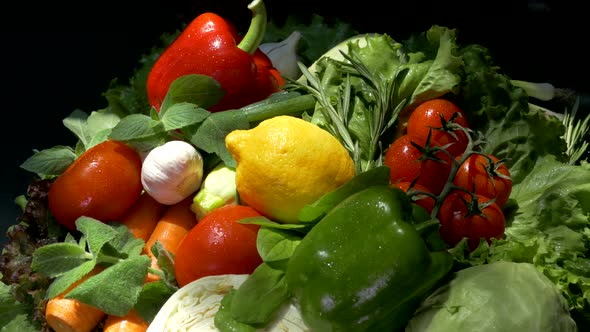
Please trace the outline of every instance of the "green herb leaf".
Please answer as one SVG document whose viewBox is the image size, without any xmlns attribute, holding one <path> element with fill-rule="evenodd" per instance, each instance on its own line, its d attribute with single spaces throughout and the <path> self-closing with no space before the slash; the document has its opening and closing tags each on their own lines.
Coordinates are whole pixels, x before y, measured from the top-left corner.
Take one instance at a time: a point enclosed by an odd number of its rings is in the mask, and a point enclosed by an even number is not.
<svg viewBox="0 0 590 332">
<path fill-rule="evenodd" d="M 290 297 L 290 293 L 286 282 L 285 271 L 279 269 L 275 269 L 265 263 L 261 263 L 255 270 L 234 293 L 231 303 L 231 314 L 234 319 L 243 323 L 256 325 L 260 324 L 263 326 L 269 322 L 275 313 Z"/>
<path fill-rule="evenodd" d="M 158 266 L 164 274 L 164 279 L 170 286 L 176 283 L 175 279 L 174 260 L 173 254 L 168 251 L 162 244 L 160 241 L 156 241 L 150 250 L 155 257 L 156 257 Z"/>
<path fill-rule="evenodd" d="M 65 118 L 62 122 L 66 128 L 67 128 L 86 146 L 89 140 L 90 135 L 86 133 L 86 122 L 88 118 L 88 114 L 80 110 L 74 110 L 69 116 Z"/>
<path fill-rule="evenodd" d="M 295 249 L 299 244 L 302 238 L 298 236 L 296 236 L 289 232 L 274 228 L 261 227 L 257 237 L 257 248 L 264 262 L 270 262 L 288 260 L 292 255 Z"/>
<path fill-rule="evenodd" d="M 389 184 L 389 167 L 385 166 L 379 166 L 356 175 L 356 176 L 339 188 L 332 192 L 328 193 L 313 203 L 304 207 L 300 212 L 298 218 L 300 222 L 309 223 L 317 221 L 343 200 L 356 192 L 374 185 Z"/>
<path fill-rule="evenodd" d="M 82 247 L 76 243 L 53 243 L 41 247 L 35 250 L 32 257 L 32 269 L 49 277 L 56 277 L 62 275 L 68 271 L 77 267 L 90 259 L 83 247 Z"/>
<path fill-rule="evenodd" d="M 225 138 L 231 131 L 239 129 L 249 129 L 250 125 L 243 111 L 239 110 L 228 110 L 228 111 L 212 113 L 197 129 L 189 138 L 190 142 L 202 150 L 208 153 L 214 153 L 218 155 L 227 166 L 236 167 L 235 161 L 227 149 L 225 142 Z"/>
<path fill-rule="evenodd" d="M 107 140 L 112 130 L 110 127 L 109 129 L 105 129 L 99 132 L 95 135 L 93 137 L 90 141 L 87 148 L 85 149 L 88 149 L 94 146 Z"/>
<path fill-rule="evenodd" d="M 133 114 L 123 118 L 113 129 L 109 137 L 112 139 L 122 141 L 134 141 L 148 139 L 159 136 L 161 134 L 166 132 L 164 126 L 160 121 L 154 120 L 147 115 L 139 114 Z"/>
<path fill-rule="evenodd" d="M 198 124 L 204 121 L 209 116 L 210 112 L 194 104 L 183 102 L 172 105 L 168 108 L 166 112 L 162 115 L 161 120 L 164 126 L 164 129 L 168 131 L 172 130 L 181 129 L 188 126 Z"/>
<path fill-rule="evenodd" d="M 117 233 L 113 228 L 102 222 L 93 218 L 87 217 L 82 216 L 76 220 L 76 226 L 79 231 L 87 238 L 88 247 L 89 251 L 95 255 L 99 253 L 103 246 L 105 244 L 116 237 Z"/>
<path fill-rule="evenodd" d="M 113 128 L 120 122 L 121 118 L 117 115 L 112 113 L 100 112 L 95 112 L 91 113 L 86 122 L 86 132 L 89 137 L 89 141 L 85 145 L 85 149 L 87 150 L 95 145 L 105 141 L 108 137 Z"/>
<path fill-rule="evenodd" d="M 138 298 L 137 304 L 134 308 L 140 317 L 149 322 L 153 320 L 153 319 L 168 299 L 178 288 L 172 287 L 162 279 L 145 284 Z"/>
<path fill-rule="evenodd" d="M 163 116 L 172 105 L 179 103 L 186 102 L 194 104 L 206 109 L 218 103 L 223 97 L 224 93 L 219 82 L 209 76 L 197 74 L 190 74 L 188 75 L 182 76 L 173 81 L 160 108 L 160 116 Z"/>
<path fill-rule="evenodd" d="M 136 303 L 143 286 L 151 260 L 147 255 L 143 255 L 129 258 L 109 267 L 98 274 L 91 277 L 68 293 L 65 297 L 79 300 L 83 302 L 96 307 L 108 314 L 122 316 L 132 309 Z"/>
<path fill-rule="evenodd" d="M 256 328 L 247 324 L 245 324 L 234 319 L 231 312 L 232 302 L 236 292 L 236 289 L 231 289 L 228 294 L 223 297 L 220 303 L 220 307 L 215 315 L 214 321 L 214 325 L 221 331 L 246 332 L 255 332 Z"/>
<path fill-rule="evenodd" d="M 131 256 L 136 256 L 142 254 L 145 243 L 142 239 L 135 237 L 124 224 L 113 222 L 107 224 L 114 229 L 116 233 L 116 236 L 102 247 L 101 253 L 111 257 L 125 258 Z"/>
<path fill-rule="evenodd" d="M 290 230 L 299 230 L 310 227 L 308 225 L 298 224 L 291 224 L 279 223 L 271 220 L 266 217 L 262 216 L 258 216 L 254 217 L 250 217 L 244 218 L 238 221 L 239 223 L 248 224 L 254 224 L 270 228 Z"/>
<path fill-rule="evenodd" d="M 50 299 L 66 291 L 70 286 L 76 282 L 81 279 L 93 270 L 97 263 L 93 260 L 88 260 L 80 265 L 68 271 L 60 276 L 52 282 L 48 289 L 47 294 L 47 298 Z"/>
<path fill-rule="evenodd" d="M 76 159 L 76 155 L 72 148 L 67 146 L 56 146 L 51 148 L 39 151 L 34 154 L 22 163 L 20 167 L 30 172 L 31 172 L 43 175 L 56 176 L 62 174 L 72 162 Z"/>
<path fill-rule="evenodd" d="M 108 135 L 107 133 L 119 122 L 121 118 L 115 114 L 103 111 L 94 111 L 90 113 L 90 115 L 80 110 L 76 110 L 62 121 L 65 126 L 73 133 L 77 136 L 83 147 L 83 151 L 87 150 L 93 146 L 105 140 Z"/>
<path fill-rule="evenodd" d="M 563 136 L 567 146 L 566 154 L 569 158 L 569 164 L 574 165 L 579 164 L 583 157 L 588 158 L 590 142 L 588 139 L 588 134 L 590 131 L 590 113 L 585 116 L 587 117 L 578 119 L 576 115 L 579 108 L 580 99 L 576 98 L 573 107 L 569 110 L 566 109 L 562 121 L 565 127 L 565 132 Z"/>
</svg>

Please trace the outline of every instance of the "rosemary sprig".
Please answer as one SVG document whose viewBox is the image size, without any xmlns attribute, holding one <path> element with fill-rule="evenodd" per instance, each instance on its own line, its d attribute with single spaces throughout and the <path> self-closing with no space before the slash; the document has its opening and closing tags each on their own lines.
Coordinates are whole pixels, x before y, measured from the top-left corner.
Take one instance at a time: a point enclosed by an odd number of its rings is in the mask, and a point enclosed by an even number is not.
<svg viewBox="0 0 590 332">
<path fill-rule="evenodd" d="M 340 63 L 345 74 L 344 84 L 339 87 L 338 97 L 330 97 L 322 86 L 321 81 L 315 73 L 311 73 L 305 66 L 299 63 L 300 69 L 308 84 L 295 83 L 316 97 L 321 112 L 328 120 L 327 127 L 328 131 L 340 140 L 351 155 L 355 163 L 357 173 L 382 165 L 383 149 L 381 138 L 389 129 L 397 123 L 398 115 L 407 103 L 406 99 L 398 98 L 400 85 L 408 72 L 407 68 L 397 71 L 391 80 L 378 73 L 374 75 L 363 62 L 359 55 L 353 51 L 349 54 L 340 51 L 344 58 Z M 348 128 L 348 122 L 352 115 L 352 94 L 351 77 L 358 77 L 366 83 L 364 87 L 368 95 L 372 96 L 372 102 L 366 105 L 367 111 L 364 117 L 368 127 L 370 140 L 369 151 L 360 151 L 360 145 L 358 139 L 354 138 Z M 367 160 L 361 160 L 362 156 L 366 156 Z"/>
<path fill-rule="evenodd" d="M 399 86 L 410 69 L 406 68 L 400 71 L 398 66 L 393 80 L 389 80 L 384 77 L 379 72 L 377 76 L 373 75 L 356 52 L 351 51 L 351 55 L 341 52 L 343 56 L 349 63 L 343 62 L 344 68 L 352 69 L 355 74 L 360 76 L 365 82 L 370 91 L 368 91 L 371 95 L 375 96 L 375 104 L 371 105 L 367 117 L 370 130 L 371 143 L 370 145 L 371 149 L 370 154 L 371 158 L 365 167 L 366 170 L 373 168 L 382 164 L 382 150 L 381 137 L 395 124 L 400 112 L 407 104 L 405 99 L 397 100 Z"/>
<path fill-rule="evenodd" d="M 565 110 L 562 121 L 565 127 L 564 139 L 567 147 L 566 154 L 569 158 L 569 164 L 574 165 L 581 161 L 584 156 L 588 160 L 588 154 L 590 143 L 588 140 L 588 133 L 590 129 L 590 114 L 587 115 L 584 120 L 576 120 L 576 114 L 579 107 L 579 97 L 578 97 L 570 111 Z"/>
<path fill-rule="evenodd" d="M 319 104 L 323 114 L 329 121 L 326 129 L 334 136 L 339 139 L 351 155 L 356 165 L 360 162 L 360 155 L 358 141 L 354 141 L 347 128 L 348 120 L 350 112 L 350 93 L 351 89 L 350 78 L 351 77 L 347 76 L 343 90 L 338 101 L 334 104 L 329 97 L 322 86 L 319 78 L 316 74 L 312 74 L 302 62 L 298 62 L 298 66 L 309 84 L 305 84 L 293 83 L 307 91 L 314 96 Z"/>
</svg>

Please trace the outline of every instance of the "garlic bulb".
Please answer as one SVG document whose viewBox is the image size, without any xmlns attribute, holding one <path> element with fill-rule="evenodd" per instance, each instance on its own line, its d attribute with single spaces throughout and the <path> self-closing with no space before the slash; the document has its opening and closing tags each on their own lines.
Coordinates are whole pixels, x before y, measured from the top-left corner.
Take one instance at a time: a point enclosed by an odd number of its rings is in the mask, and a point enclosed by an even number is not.
<svg viewBox="0 0 590 332">
<path fill-rule="evenodd" d="M 151 150 L 144 159 L 142 167 L 141 179 L 144 190 L 148 193 L 156 200 L 162 204 L 171 205 L 175 204 L 186 198 L 198 190 L 201 184 L 203 173 L 203 160 L 201 155 L 194 146 L 186 142 L 178 140 L 170 141 Z"/>
<path fill-rule="evenodd" d="M 298 43 L 302 37 L 301 33 L 297 31 L 293 31 L 285 40 L 273 43 L 266 43 L 259 46 L 260 50 L 268 56 L 274 66 L 284 77 L 294 79 L 300 76 L 300 70 L 297 64 L 297 49 Z"/>
</svg>

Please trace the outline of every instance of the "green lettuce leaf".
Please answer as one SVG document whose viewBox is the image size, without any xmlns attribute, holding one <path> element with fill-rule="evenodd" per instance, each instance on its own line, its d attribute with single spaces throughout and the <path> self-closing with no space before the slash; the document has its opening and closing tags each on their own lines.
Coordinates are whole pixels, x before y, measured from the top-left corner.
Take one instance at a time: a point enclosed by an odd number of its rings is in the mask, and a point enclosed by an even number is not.
<svg viewBox="0 0 590 332">
<path fill-rule="evenodd" d="M 562 164 L 553 157 L 548 156 L 539 160 L 527 178 L 513 188 L 512 198 L 518 202 L 519 209 L 511 225 L 506 231 L 507 240 L 521 244 L 520 249 L 527 251 L 535 265 L 549 277 L 564 293 L 573 309 L 590 309 L 590 164 L 586 163 L 576 166 Z M 511 257 L 510 250 L 505 253 L 501 252 L 501 246 L 497 246 L 497 255 Z"/>
<path fill-rule="evenodd" d="M 505 238 L 496 242 L 487 250 L 479 250 L 472 253 L 467 262 L 473 265 L 497 261 L 510 261 L 531 263 L 554 283 L 563 294 L 573 314 L 579 316 L 578 322 L 590 322 L 590 247 L 590 163 L 584 162 L 577 166 L 565 164 L 552 155 L 538 157 L 527 177 L 513 187 L 511 198 L 512 207 L 508 208 Z"/>
<path fill-rule="evenodd" d="M 334 103 L 350 103 L 349 112 L 341 115 L 353 142 L 358 145 L 358 156 L 355 156 L 355 163 L 362 165 L 358 168 L 364 170 L 381 165 L 380 160 L 375 155 L 375 139 L 373 118 L 379 116 L 379 111 L 375 111 L 378 98 L 386 98 L 392 109 L 400 107 L 410 110 L 420 102 L 448 94 L 458 94 L 460 88 L 462 59 L 457 55 L 457 47 L 454 30 L 438 26 L 434 26 L 428 31 L 413 39 L 407 48 L 387 34 L 373 34 L 359 35 L 340 44 L 314 63 L 314 73 L 318 77 L 326 98 Z M 345 53 L 350 57 L 360 60 L 375 81 L 369 82 L 365 78 L 351 72 L 347 66 L 349 62 L 342 59 L 339 52 Z M 311 116 L 304 118 L 333 133 L 332 124 L 323 113 L 322 105 L 318 104 Z M 391 132 L 387 126 L 385 132 L 380 134 L 381 148 L 385 149 L 391 141 L 387 131 Z M 386 87 L 393 82 L 400 85 L 389 96 Z M 372 84 L 380 85 L 382 96 L 378 96 Z M 343 100 L 342 96 L 346 94 L 350 87 L 350 99 Z M 412 48 L 414 45 L 419 45 L 425 49 Z M 397 117 L 398 112 L 393 112 L 393 116 Z M 384 122 L 392 121 L 389 117 Z"/>
<path fill-rule="evenodd" d="M 31 312 L 31 308 L 16 300 L 12 295 L 10 291 L 11 287 L 1 282 L 0 283 L 0 331 L 30 332 L 39 331 L 39 326 L 34 324 L 29 317 L 29 313 Z"/>
<path fill-rule="evenodd" d="M 464 61 L 460 105 L 462 109 L 469 110 L 468 115 L 470 126 L 478 130 L 485 136 L 487 143 L 484 148 L 484 152 L 493 154 L 500 159 L 506 159 L 506 164 L 510 169 L 513 182 L 518 183 L 524 180 L 533 167 L 538 159 L 546 155 L 553 155 L 560 161 L 565 162 L 566 143 L 561 137 L 565 130 L 562 122 L 556 117 L 547 115 L 539 109 L 529 109 L 528 96 L 523 89 L 513 86 L 509 77 L 501 73 L 500 67 L 494 66 L 488 49 L 480 45 L 473 44 L 460 49 L 461 56 Z"/>
</svg>

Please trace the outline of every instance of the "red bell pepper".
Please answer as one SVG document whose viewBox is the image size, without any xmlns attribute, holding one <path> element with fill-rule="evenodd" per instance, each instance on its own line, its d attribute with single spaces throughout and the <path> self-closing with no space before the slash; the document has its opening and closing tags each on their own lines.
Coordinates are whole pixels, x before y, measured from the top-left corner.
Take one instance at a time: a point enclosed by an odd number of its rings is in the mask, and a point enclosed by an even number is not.
<svg viewBox="0 0 590 332">
<path fill-rule="evenodd" d="M 266 9 L 262 0 L 253 0 L 248 7 L 254 14 L 249 28 L 243 39 L 238 35 L 234 26 L 219 15 L 212 13 L 204 13 L 196 17 L 164 51 L 156 61 L 147 79 L 147 91 L 149 103 L 159 111 L 171 83 L 179 77 L 190 74 L 200 74 L 209 76 L 218 81 L 225 93 L 221 101 L 210 107 L 209 111 L 214 112 L 239 108 L 265 98 L 278 91 L 285 81 L 273 66 L 269 58 L 258 48 L 264 36 L 267 16 Z"/>
</svg>

